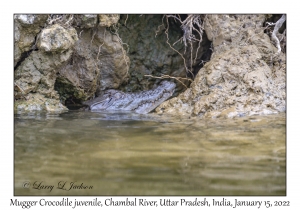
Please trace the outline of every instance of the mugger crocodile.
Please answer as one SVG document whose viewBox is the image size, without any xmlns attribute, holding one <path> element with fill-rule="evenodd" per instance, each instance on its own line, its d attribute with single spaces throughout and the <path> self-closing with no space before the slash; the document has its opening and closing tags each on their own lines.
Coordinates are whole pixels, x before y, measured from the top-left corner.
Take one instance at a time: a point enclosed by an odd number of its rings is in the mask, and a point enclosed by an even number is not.
<svg viewBox="0 0 300 210">
<path fill-rule="evenodd" d="M 153 89 L 147 91 L 143 91 L 135 93 L 127 93 L 120 91 L 111 89 L 106 91 L 100 96 L 88 101 L 83 102 L 83 104 L 88 106 L 88 109 L 94 111 L 106 110 L 115 111 L 131 111 L 142 114 L 146 114 L 150 112 L 163 102 L 172 96 L 175 90 L 176 84 L 172 82 L 168 81 L 162 81 L 159 86 Z"/>
</svg>

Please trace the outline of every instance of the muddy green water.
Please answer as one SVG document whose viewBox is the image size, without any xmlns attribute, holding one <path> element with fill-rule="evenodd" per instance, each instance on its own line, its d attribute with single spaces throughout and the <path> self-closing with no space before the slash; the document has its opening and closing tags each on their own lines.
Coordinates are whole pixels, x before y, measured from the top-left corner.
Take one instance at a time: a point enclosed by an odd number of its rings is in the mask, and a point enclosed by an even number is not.
<svg viewBox="0 0 300 210">
<path fill-rule="evenodd" d="M 221 119 L 209 120 L 177 118 L 149 115 L 141 115 L 126 113 L 104 113 L 71 111 L 63 114 L 56 114 L 15 115 L 14 140 L 14 195 L 21 195 L 191 195 L 286 195 L 286 115 L 282 114 L 262 117 L 261 116 L 245 117 L 237 119 Z"/>
</svg>

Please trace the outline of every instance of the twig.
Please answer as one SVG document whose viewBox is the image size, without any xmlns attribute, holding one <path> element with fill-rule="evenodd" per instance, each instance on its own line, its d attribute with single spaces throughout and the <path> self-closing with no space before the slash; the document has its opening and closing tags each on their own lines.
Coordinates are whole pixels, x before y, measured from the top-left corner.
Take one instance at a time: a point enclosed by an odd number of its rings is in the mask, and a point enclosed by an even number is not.
<svg viewBox="0 0 300 210">
<path fill-rule="evenodd" d="M 160 30 L 160 27 L 164 26 L 163 19 L 164 19 L 166 15 L 163 15 L 162 20 L 162 24 L 158 26 L 158 28 L 156 32 L 155 33 L 155 39 L 157 35 Z"/>
<path fill-rule="evenodd" d="M 185 66 L 187 74 L 189 72 L 193 75 L 192 71 L 187 68 L 186 61 L 182 54 L 180 52 L 174 48 L 173 48 L 169 42 L 168 30 L 169 28 L 168 18 L 166 19 L 167 23 L 167 27 L 165 31 L 165 32 L 167 39 L 166 43 L 170 46 L 171 50 L 172 49 L 179 54 L 182 58 L 184 62 L 184 66 Z"/>
<path fill-rule="evenodd" d="M 65 25 L 70 26 L 70 23 L 73 19 L 73 15 L 70 15 L 70 16 L 66 23 L 65 24 Z"/>
<path fill-rule="evenodd" d="M 53 22 L 54 22 L 58 21 L 62 19 L 62 16 L 57 15 L 53 15 L 52 17 L 52 15 L 48 15 L 48 17 L 47 21 L 50 26 Z"/>
<path fill-rule="evenodd" d="M 143 76 L 148 77 L 160 79 L 164 79 L 168 78 L 177 80 L 179 82 L 183 85 L 184 85 L 187 90 L 189 88 L 181 81 L 180 80 L 180 79 L 184 80 L 188 80 L 188 81 L 192 82 L 194 81 L 188 78 L 176 77 L 175 77 L 167 75 L 161 74 L 163 75 L 159 77 L 157 76 L 149 75 L 145 75 Z"/>
<path fill-rule="evenodd" d="M 100 62 L 99 57 L 101 51 L 101 47 L 104 45 L 104 40 L 103 43 L 100 45 L 99 46 L 97 55 L 96 59 L 98 64 Z M 104 31 L 104 38 L 102 39 L 105 39 L 106 29 Z M 96 63 L 96 68 L 100 71 L 98 68 L 98 66 Z"/>
<path fill-rule="evenodd" d="M 127 70 L 126 75 L 129 75 L 129 71 L 128 73 L 129 68 L 128 61 L 127 63 L 126 56 L 126 51 L 127 53 L 129 52 L 129 45 L 126 43 L 124 43 L 118 33 L 118 27 L 115 25 L 114 25 L 112 26 L 115 31 L 116 32 L 114 32 L 110 30 L 113 34 L 117 36 L 119 43 L 120 43 L 123 56 L 123 58 L 127 67 L 128 67 Z M 128 50 L 125 51 L 123 47 L 123 45 L 126 45 L 127 49 Z"/>
<path fill-rule="evenodd" d="M 81 39 L 81 35 L 83 31 L 82 29 L 79 34 L 79 38 Z"/>
<path fill-rule="evenodd" d="M 128 14 L 127 14 L 124 24 L 126 27 L 126 23 L 128 18 Z"/>
<path fill-rule="evenodd" d="M 23 94 L 26 92 L 22 89 L 24 88 L 21 88 L 15 81 L 14 84 L 22 93 Z"/>
<path fill-rule="evenodd" d="M 72 23 L 73 19 L 73 15 L 69 15 L 68 19 L 67 18 L 68 15 L 58 15 L 50 14 L 52 15 L 48 15 L 48 17 L 47 21 L 49 25 L 54 24 L 60 24 L 62 26 L 66 27 L 70 27 Z"/>
<path fill-rule="evenodd" d="M 24 92 L 23 88 L 21 88 L 15 81 L 14 84 L 19 90 L 20 91 L 23 98 L 23 99 L 28 100 L 26 96 L 25 95 L 25 90 Z"/>
</svg>

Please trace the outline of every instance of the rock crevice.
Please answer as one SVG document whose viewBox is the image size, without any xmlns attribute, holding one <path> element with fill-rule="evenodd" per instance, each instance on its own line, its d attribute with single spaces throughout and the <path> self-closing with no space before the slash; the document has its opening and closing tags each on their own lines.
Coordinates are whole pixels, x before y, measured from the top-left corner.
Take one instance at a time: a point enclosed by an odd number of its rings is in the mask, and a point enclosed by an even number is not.
<svg viewBox="0 0 300 210">
<path fill-rule="evenodd" d="M 211 59 L 200 71 L 191 85 L 191 87 L 177 97 L 165 102 L 156 109 L 156 113 L 165 113 L 196 116 L 213 118 L 220 117 L 230 117 L 260 114 L 270 114 L 285 111 L 285 102 L 286 98 L 285 91 L 285 54 L 281 53 L 275 57 L 277 51 L 276 47 L 272 44 L 269 37 L 264 32 L 263 24 L 265 20 L 265 15 L 207 15 L 205 22 L 205 29 L 207 36 L 213 43 L 213 53 Z"/>
</svg>

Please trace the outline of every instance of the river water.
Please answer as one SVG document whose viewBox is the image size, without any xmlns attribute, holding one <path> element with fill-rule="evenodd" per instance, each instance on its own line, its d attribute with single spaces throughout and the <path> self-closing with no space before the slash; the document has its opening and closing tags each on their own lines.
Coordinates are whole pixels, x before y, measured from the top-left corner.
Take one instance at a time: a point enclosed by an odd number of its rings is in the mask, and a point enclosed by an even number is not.
<svg viewBox="0 0 300 210">
<path fill-rule="evenodd" d="M 51 114 L 39 113 L 30 115 L 26 114 L 15 114 L 14 125 L 14 195 L 167 195 L 286 195 L 286 117 L 285 113 L 276 115 L 244 117 L 236 119 L 216 119 L 206 120 L 194 118 L 179 118 L 159 116 L 153 114 L 143 115 L 128 113 L 108 113 L 73 111 L 60 114 Z"/>
</svg>

